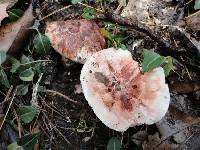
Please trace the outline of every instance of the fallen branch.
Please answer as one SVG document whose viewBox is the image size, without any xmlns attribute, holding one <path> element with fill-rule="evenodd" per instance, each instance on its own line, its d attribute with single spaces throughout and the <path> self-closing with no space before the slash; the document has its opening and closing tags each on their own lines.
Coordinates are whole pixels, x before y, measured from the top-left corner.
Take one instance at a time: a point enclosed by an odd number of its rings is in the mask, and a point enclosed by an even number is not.
<svg viewBox="0 0 200 150">
<path fill-rule="evenodd" d="M 175 26 L 163 26 L 165 27 L 160 26 L 158 30 L 153 30 L 143 23 L 137 20 L 137 18 L 134 19 L 134 20 L 124 17 L 121 16 L 108 11 L 108 12 L 97 15 L 96 19 L 105 20 L 106 20 L 117 23 L 117 24 L 129 27 L 131 29 L 133 29 L 142 33 L 143 33 L 149 37 L 158 44 L 160 54 L 165 55 L 163 56 L 168 56 L 168 55 L 173 57 L 180 61 L 182 63 L 186 65 L 191 67 L 190 60 L 189 62 L 188 56 L 191 60 L 194 56 L 197 57 L 199 52 L 198 46 L 197 48 L 184 33 Z M 189 44 L 185 45 L 183 44 L 180 46 L 184 47 L 184 50 L 176 47 L 172 47 L 172 45 L 170 42 L 170 38 L 168 41 L 166 37 L 165 40 L 162 36 L 161 29 L 166 31 L 167 33 L 183 43 L 187 42 Z"/>
</svg>

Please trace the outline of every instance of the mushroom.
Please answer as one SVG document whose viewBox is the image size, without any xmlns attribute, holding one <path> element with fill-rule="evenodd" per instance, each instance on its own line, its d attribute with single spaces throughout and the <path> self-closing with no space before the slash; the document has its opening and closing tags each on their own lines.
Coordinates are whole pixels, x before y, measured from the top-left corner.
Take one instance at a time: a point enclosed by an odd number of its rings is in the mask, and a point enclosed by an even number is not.
<svg viewBox="0 0 200 150">
<path fill-rule="evenodd" d="M 49 38 L 51 42 L 54 49 L 63 56 L 72 60 L 76 62 L 83 63 L 85 62 L 87 58 L 91 56 L 92 54 L 105 48 L 106 47 L 106 43 L 104 37 L 100 34 L 100 29 L 97 24 L 93 21 L 85 20 L 81 19 L 83 20 L 74 20 L 60 21 L 56 21 L 48 23 L 46 29 L 45 33 Z"/>
<path fill-rule="evenodd" d="M 126 131 L 129 127 L 144 124 L 152 124 L 159 121 L 164 116 L 168 109 L 170 100 L 170 96 L 168 86 L 165 82 L 165 77 L 163 69 L 160 67 L 153 70 L 151 72 L 143 73 L 140 68 L 137 62 L 133 60 L 130 52 L 126 50 L 121 49 L 117 50 L 113 48 L 109 48 L 98 52 L 93 55 L 87 60 L 82 69 L 80 78 L 84 95 L 89 104 L 92 108 L 97 117 L 108 127 L 117 131 Z"/>
</svg>

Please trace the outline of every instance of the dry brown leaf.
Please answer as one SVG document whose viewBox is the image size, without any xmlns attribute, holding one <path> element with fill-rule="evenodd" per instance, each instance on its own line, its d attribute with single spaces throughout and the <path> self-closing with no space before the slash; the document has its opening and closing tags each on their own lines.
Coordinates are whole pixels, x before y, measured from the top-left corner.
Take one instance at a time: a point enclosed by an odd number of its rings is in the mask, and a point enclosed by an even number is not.
<svg viewBox="0 0 200 150">
<path fill-rule="evenodd" d="M 146 139 L 147 139 L 148 135 L 147 130 L 143 131 L 139 131 L 133 135 L 132 134 L 131 139 L 137 146 L 141 146 Z"/>
<path fill-rule="evenodd" d="M 145 141 L 143 145 L 142 144 L 143 150 L 156 150 L 154 149 L 159 150 L 174 150 L 178 148 L 178 145 L 173 143 L 168 140 L 163 140 L 159 138 L 159 134 L 157 133 L 153 135 L 149 135 L 148 137 L 148 141 Z"/>
<path fill-rule="evenodd" d="M 184 94 L 191 93 L 197 91 L 199 91 L 200 89 L 200 82 L 196 81 L 197 82 L 192 82 L 188 83 L 190 82 L 186 82 L 176 83 L 170 84 L 170 88 L 171 90 L 176 92 L 180 94 L 180 93 Z"/>
<path fill-rule="evenodd" d="M 193 131 L 188 128 L 195 124 L 199 123 L 200 121 L 198 117 L 194 117 L 186 114 L 184 112 L 180 111 L 177 109 L 173 107 L 170 107 L 169 111 L 163 119 L 157 123 L 156 124 L 156 125 L 158 129 L 161 134 L 161 138 L 164 139 L 171 137 L 178 143 L 180 143 L 184 142 L 187 138 L 193 134 Z"/>
<path fill-rule="evenodd" d="M 195 32 L 199 31 L 200 30 L 199 25 L 200 27 L 200 12 L 198 12 L 186 18 L 186 22 L 189 28 L 190 28 Z"/>
<path fill-rule="evenodd" d="M 1 51 L 5 51 L 7 54 L 12 55 L 14 54 L 24 46 L 27 40 L 28 34 L 29 36 L 30 31 L 28 28 L 31 26 L 34 19 L 34 17 L 32 13 L 32 6 L 30 6 L 26 11 L 22 17 L 17 21 L 15 22 L 9 23 L 0 27 L 0 49 Z"/>
<path fill-rule="evenodd" d="M 1 21 L 8 16 L 7 11 L 6 13 L 7 6 L 8 8 L 9 3 L 0 3 L 0 24 L 1 26 Z"/>
</svg>

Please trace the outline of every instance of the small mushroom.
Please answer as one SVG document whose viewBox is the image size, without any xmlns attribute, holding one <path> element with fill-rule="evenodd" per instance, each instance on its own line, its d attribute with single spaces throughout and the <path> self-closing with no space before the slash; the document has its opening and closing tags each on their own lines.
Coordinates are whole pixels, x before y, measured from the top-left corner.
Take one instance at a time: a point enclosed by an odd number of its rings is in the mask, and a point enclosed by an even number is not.
<svg viewBox="0 0 200 150">
<path fill-rule="evenodd" d="M 84 63 L 88 57 L 89 57 L 94 53 L 103 49 L 106 47 L 106 43 L 104 37 L 100 34 L 100 29 L 97 24 L 93 21 L 85 20 L 69 20 L 65 21 L 56 21 L 48 23 L 47 25 L 45 34 L 48 36 L 51 42 L 54 49 L 63 56 L 72 60 L 80 63 Z"/>
<path fill-rule="evenodd" d="M 133 60 L 130 52 L 126 50 L 121 49 L 117 50 L 113 48 L 109 48 L 98 52 L 93 55 L 87 60 L 82 69 L 80 78 L 84 95 L 89 104 L 92 108 L 94 112 L 101 121 L 108 127 L 117 131 L 123 131 L 127 130 L 130 126 L 134 126 L 144 124 L 152 124 L 159 121 L 164 116 L 168 109 L 170 100 L 170 96 L 168 86 L 165 82 L 165 77 L 163 69 L 161 67 L 155 69 L 150 72 L 144 73 L 141 71 L 139 66 L 137 62 Z"/>
</svg>

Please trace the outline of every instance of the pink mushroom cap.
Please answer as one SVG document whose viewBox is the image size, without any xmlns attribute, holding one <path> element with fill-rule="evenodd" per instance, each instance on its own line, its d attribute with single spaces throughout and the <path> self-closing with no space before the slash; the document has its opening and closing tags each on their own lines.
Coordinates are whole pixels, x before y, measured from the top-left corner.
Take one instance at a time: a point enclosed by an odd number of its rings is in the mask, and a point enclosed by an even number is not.
<svg viewBox="0 0 200 150">
<path fill-rule="evenodd" d="M 104 37 L 100 34 L 100 29 L 97 24 L 93 21 L 87 20 L 81 19 L 83 20 L 77 20 L 57 21 L 47 23 L 47 25 L 45 33 L 49 38 L 51 42 L 54 49 L 64 57 L 80 63 L 84 63 L 88 57 L 89 57 L 96 52 L 101 50 L 105 48 L 106 47 L 106 43 Z"/>
<path fill-rule="evenodd" d="M 143 73 L 140 68 L 137 62 L 133 60 L 130 52 L 126 50 L 121 49 L 117 50 L 113 48 L 109 48 L 98 52 L 93 55 L 87 60 L 82 69 L 80 78 L 84 95 L 89 104 L 92 108 L 97 117 L 108 127 L 117 131 L 126 131 L 129 127 L 144 124 L 152 124 L 161 120 L 167 111 L 169 106 L 170 99 L 170 95 L 169 91 L 168 86 L 165 82 L 165 77 L 163 69 L 160 67 L 153 70 L 151 72 Z"/>
</svg>

